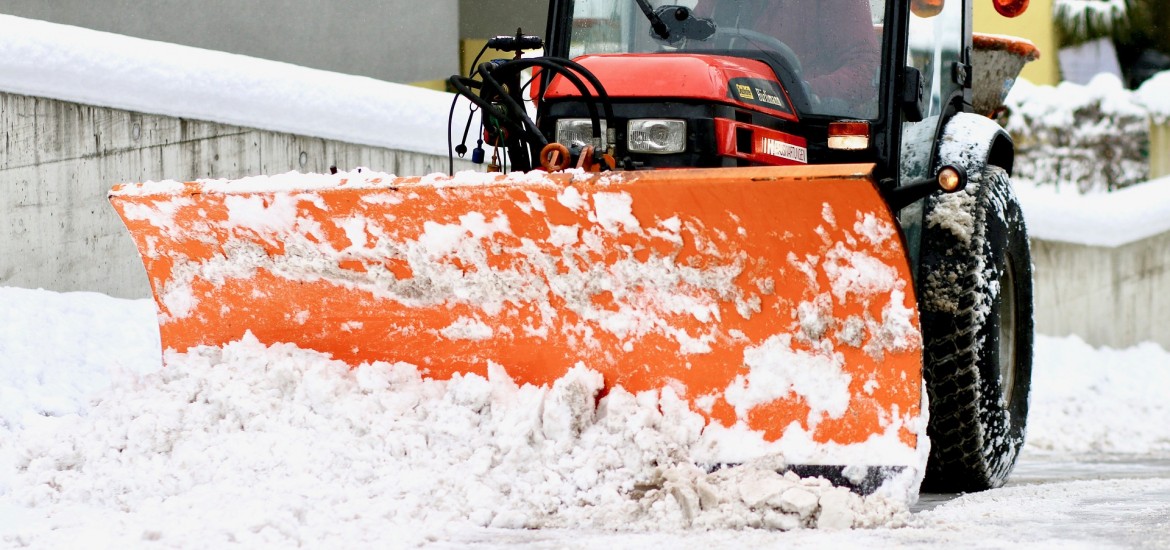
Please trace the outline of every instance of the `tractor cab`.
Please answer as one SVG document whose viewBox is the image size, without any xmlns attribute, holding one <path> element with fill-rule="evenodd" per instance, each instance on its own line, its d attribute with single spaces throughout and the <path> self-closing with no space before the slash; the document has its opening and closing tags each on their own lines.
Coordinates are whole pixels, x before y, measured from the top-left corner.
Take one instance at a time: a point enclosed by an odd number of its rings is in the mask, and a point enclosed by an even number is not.
<svg viewBox="0 0 1170 550">
<path fill-rule="evenodd" d="M 814 2 L 753 0 L 737 1 L 693 0 L 679 4 L 664 0 L 585 0 L 574 2 L 568 37 L 568 57 L 611 54 L 692 54 L 727 57 L 760 62 L 768 66 L 763 79 L 782 84 L 784 96 L 791 96 L 803 114 L 876 119 L 880 62 L 880 38 L 885 3 L 879 0 L 872 6 L 865 0 L 837 0 Z M 759 100 L 746 89 L 733 90 L 731 96 L 736 99 Z M 767 90 L 762 101 L 771 108 L 779 103 L 767 97 L 775 92 Z M 666 90 L 649 90 L 645 92 L 663 94 Z"/>
<path fill-rule="evenodd" d="M 929 176 L 934 144 L 946 117 L 970 109 L 970 3 L 957 0 L 558 0 L 551 2 L 546 49 L 549 57 L 572 59 L 596 75 L 613 107 L 615 121 L 600 121 L 607 131 L 599 133 L 624 168 L 713 167 L 873 162 L 890 187 Z M 593 131 L 586 103 L 594 101 L 561 76 L 551 77 L 539 100 L 539 126 L 548 139 L 570 147 L 588 145 Z"/>
</svg>

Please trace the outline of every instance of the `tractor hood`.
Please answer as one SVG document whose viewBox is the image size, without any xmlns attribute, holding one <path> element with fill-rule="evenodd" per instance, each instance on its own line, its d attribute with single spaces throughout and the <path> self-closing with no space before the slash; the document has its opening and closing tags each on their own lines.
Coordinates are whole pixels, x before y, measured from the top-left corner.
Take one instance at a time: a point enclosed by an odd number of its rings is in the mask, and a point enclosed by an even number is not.
<svg viewBox="0 0 1170 550">
<path fill-rule="evenodd" d="M 792 120 L 797 120 L 796 110 L 788 92 L 779 82 L 773 69 L 767 64 L 761 61 L 736 57 L 693 54 L 630 54 L 602 55 L 584 55 L 576 59 L 600 80 L 609 96 L 614 99 L 651 99 L 657 101 L 686 101 L 730 104 Z M 579 97 L 580 91 L 564 77 L 557 76 L 553 79 L 545 96 L 545 100 Z"/>
</svg>

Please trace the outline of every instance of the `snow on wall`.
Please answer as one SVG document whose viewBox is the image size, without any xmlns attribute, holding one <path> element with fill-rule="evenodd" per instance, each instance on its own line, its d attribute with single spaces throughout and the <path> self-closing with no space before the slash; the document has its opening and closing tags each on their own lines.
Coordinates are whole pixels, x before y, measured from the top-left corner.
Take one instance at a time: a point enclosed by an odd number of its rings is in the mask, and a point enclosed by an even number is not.
<svg viewBox="0 0 1170 550">
<path fill-rule="evenodd" d="M 317 137 L 407 151 L 446 156 L 447 118 L 453 96 L 447 93 L 232 54 L 201 49 L 0 14 L 0 90 L 27 95 Z"/>
<path fill-rule="evenodd" d="M 1015 188 L 1024 211 L 1030 237 L 1041 240 L 1074 243 L 1092 246 L 1115 247 L 1134 242 L 1170 231 L 1170 176 L 1135 185 L 1110 193 L 1078 194 L 1072 191 L 1058 192 L 1050 186 L 1039 185 L 1035 182 L 1015 180 Z"/>
<path fill-rule="evenodd" d="M 402 175 L 418 175 L 447 170 L 446 119 L 453 95 L 247 57 L 146 40 L 0 14 L 0 130 L 8 137 L 0 146 L 0 213 L 0 284 L 67 291 L 88 289 L 122 297 L 144 297 L 150 294 L 138 257 L 123 227 L 106 202 L 106 192 L 116 183 L 157 179 L 193 179 L 201 177 L 235 177 L 292 170 L 326 172 L 332 164 L 344 169 L 365 166 Z M 458 170 L 472 167 L 456 158 Z"/>
<path fill-rule="evenodd" d="M 1138 100 L 1148 110 L 1156 123 L 1165 124 L 1170 120 L 1170 71 L 1163 71 L 1144 82 L 1135 93 Z"/>
<path fill-rule="evenodd" d="M 1147 109 L 1139 104 L 1134 94 L 1124 89 L 1120 80 L 1113 75 L 1099 74 L 1086 87 L 1065 81 L 1057 86 L 1037 86 L 1023 80 L 1018 81 L 1004 101 L 1009 110 L 1005 127 L 1011 133 L 1016 146 L 1015 176 L 1033 180 L 1037 183 L 1059 187 L 1072 187 L 1082 192 L 1115 190 L 1148 179 L 1149 119 Z"/>
</svg>

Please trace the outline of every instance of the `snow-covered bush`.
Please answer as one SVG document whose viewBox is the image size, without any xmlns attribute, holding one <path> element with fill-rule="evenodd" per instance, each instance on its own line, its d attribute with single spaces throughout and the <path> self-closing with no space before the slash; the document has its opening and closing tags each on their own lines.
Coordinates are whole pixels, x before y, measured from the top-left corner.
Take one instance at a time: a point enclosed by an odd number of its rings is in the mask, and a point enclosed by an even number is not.
<svg viewBox="0 0 1170 550">
<path fill-rule="evenodd" d="M 1110 38 L 1124 34 L 1131 30 L 1134 0 L 1055 0 L 1053 7 L 1053 14 L 1058 34 L 1059 41 L 1062 46 L 1070 46 L 1102 38 Z"/>
<path fill-rule="evenodd" d="M 1136 94 L 1125 89 L 1115 75 L 1099 74 L 1086 86 L 1065 82 L 1055 87 L 1034 85 L 1022 79 L 1017 82 L 1005 102 L 1008 110 L 1005 126 L 1012 135 L 1016 148 L 1015 176 L 1043 185 L 1072 186 L 1082 193 L 1115 190 L 1149 179 L 1149 109 L 1138 101 Z"/>
</svg>

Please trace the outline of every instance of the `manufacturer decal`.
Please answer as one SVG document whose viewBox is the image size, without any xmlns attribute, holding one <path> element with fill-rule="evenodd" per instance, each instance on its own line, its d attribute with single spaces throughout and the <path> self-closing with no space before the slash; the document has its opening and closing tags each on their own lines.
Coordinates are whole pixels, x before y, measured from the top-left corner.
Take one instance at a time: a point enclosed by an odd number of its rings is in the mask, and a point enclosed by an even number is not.
<svg viewBox="0 0 1170 550">
<path fill-rule="evenodd" d="M 758 156 L 764 156 L 782 160 L 788 162 L 779 162 L 779 164 L 788 164 L 793 163 L 808 164 L 807 142 L 804 138 L 777 131 L 760 128 L 756 128 L 753 132 L 753 146 L 752 153 Z"/>
<path fill-rule="evenodd" d="M 755 101 L 755 97 L 753 94 L 751 86 L 744 84 L 735 84 L 736 93 L 741 100 L 748 101 Z"/>
<path fill-rule="evenodd" d="M 787 113 L 793 113 L 779 84 L 768 80 L 752 78 L 734 78 L 729 82 L 731 98 L 741 102 Z"/>
<path fill-rule="evenodd" d="M 766 137 L 761 137 L 758 145 L 756 149 L 757 153 L 790 160 L 807 164 L 807 148 Z"/>
</svg>

